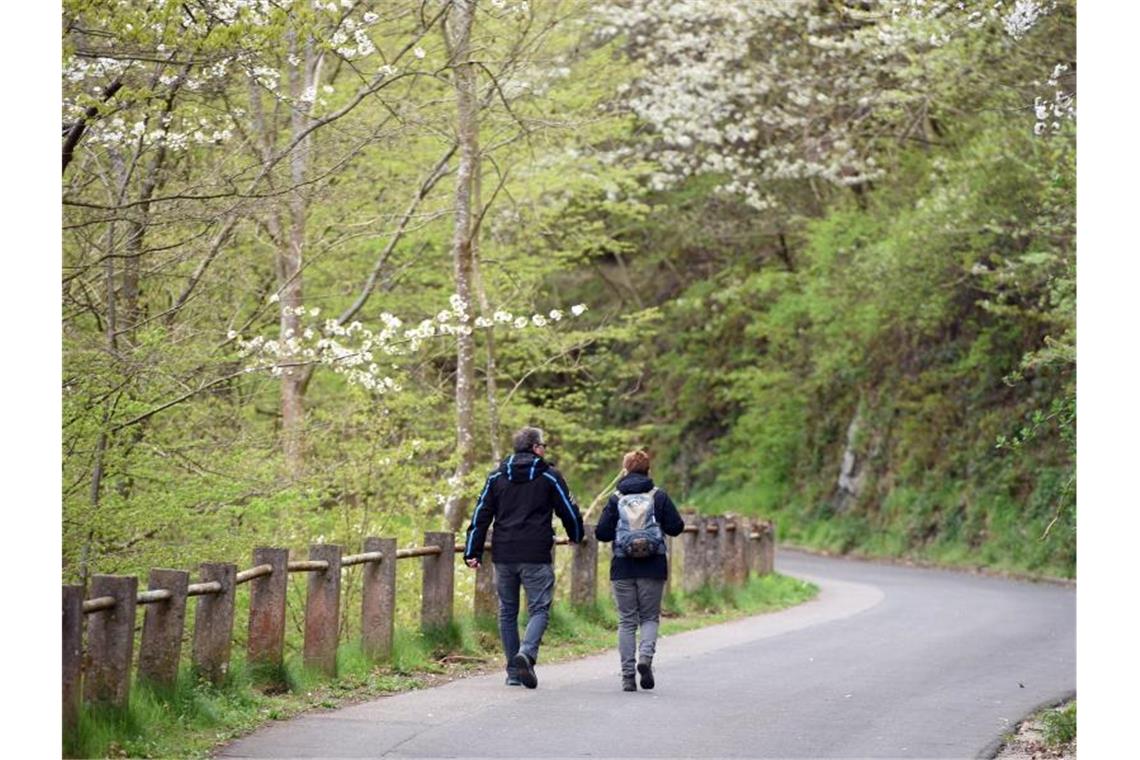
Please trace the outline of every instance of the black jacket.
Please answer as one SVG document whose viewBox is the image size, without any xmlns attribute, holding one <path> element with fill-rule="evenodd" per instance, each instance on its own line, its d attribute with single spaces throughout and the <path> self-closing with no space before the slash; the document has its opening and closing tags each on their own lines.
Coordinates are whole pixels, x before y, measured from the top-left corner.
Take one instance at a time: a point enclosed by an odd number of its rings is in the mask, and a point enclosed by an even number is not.
<svg viewBox="0 0 1140 760">
<path fill-rule="evenodd" d="M 668 577 L 667 555 L 655 555 L 647 558 L 611 557 L 610 580 L 635 578 L 657 578 L 664 579 Z M 654 512 L 656 520 L 666 535 L 675 536 L 682 534 L 685 526 L 684 521 L 671 499 L 664 490 L 658 489 L 654 495 Z M 615 539 L 618 521 L 618 497 L 616 493 L 610 496 L 595 529 L 595 537 L 602 542 L 610 542 Z M 646 493 L 655 487 L 652 479 L 641 473 L 631 473 L 619 481 L 617 488 L 622 494 Z"/>
<path fill-rule="evenodd" d="M 464 559 L 476 558 L 481 561 L 488 528 L 494 523 L 492 558 L 495 563 L 529 562 L 551 564 L 554 538 L 551 514 L 558 514 L 571 542 L 580 543 L 584 536 L 580 511 L 565 481 L 559 472 L 543 459 L 529 452 L 511 454 L 498 469 L 490 473 L 474 509 L 465 544 Z"/>
</svg>

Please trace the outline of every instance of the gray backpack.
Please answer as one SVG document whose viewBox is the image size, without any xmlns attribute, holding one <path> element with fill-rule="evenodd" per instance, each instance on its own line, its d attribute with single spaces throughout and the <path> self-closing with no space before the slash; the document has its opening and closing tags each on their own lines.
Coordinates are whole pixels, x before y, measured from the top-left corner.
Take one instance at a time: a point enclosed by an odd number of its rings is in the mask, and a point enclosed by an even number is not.
<svg viewBox="0 0 1140 760">
<path fill-rule="evenodd" d="M 614 545 L 614 553 L 615 557 L 642 558 L 666 554 L 666 546 L 663 533 L 655 518 L 654 497 L 657 489 L 653 488 L 649 492 L 632 494 L 623 494 L 619 491 L 614 491 L 617 497 L 618 521 Z"/>
</svg>

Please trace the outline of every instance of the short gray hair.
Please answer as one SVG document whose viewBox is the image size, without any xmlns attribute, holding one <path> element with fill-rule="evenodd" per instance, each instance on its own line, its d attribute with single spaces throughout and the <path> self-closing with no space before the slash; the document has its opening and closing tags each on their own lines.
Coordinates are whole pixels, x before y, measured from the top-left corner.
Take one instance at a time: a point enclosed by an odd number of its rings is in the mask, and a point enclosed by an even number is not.
<svg viewBox="0 0 1140 760">
<path fill-rule="evenodd" d="M 514 452 L 529 452 L 534 446 L 545 443 L 545 437 L 543 429 L 535 427 L 527 426 L 522 428 L 514 434 L 513 439 Z"/>
</svg>

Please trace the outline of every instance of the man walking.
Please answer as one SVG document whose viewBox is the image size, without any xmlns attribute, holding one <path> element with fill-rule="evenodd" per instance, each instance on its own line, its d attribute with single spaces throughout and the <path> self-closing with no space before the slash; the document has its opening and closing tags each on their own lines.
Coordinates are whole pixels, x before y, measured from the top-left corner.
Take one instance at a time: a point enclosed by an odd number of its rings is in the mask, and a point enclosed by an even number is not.
<svg viewBox="0 0 1140 760">
<path fill-rule="evenodd" d="M 547 444 L 543 431 L 535 427 L 523 427 L 513 437 L 514 453 L 489 475 L 475 507 L 467 533 L 464 556 L 466 564 L 474 569 L 480 567 L 487 532 L 494 522 L 493 557 L 499 603 L 499 628 L 506 661 L 507 684 L 537 688 L 537 679 L 534 670 L 542 637 L 547 626 L 554 587 L 552 514 L 558 515 L 571 542 L 580 543 L 584 538 L 581 514 L 562 475 L 544 460 Z M 518 624 L 520 584 L 526 591 L 529 620 L 520 643 Z"/>
</svg>

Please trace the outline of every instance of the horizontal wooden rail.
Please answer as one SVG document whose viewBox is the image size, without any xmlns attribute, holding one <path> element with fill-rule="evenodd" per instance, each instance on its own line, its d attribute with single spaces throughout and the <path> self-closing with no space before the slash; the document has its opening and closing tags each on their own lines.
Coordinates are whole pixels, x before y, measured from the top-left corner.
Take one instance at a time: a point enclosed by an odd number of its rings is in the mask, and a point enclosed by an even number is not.
<svg viewBox="0 0 1140 760">
<path fill-rule="evenodd" d="M 219 581 L 211 581 L 195 584 L 190 584 L 187 588 L 187 596 L 198 596 L 212 594 L 217 594 L 223 592 L 223 587 Z"/>
<path fill-rule="evenodd" d="M 329 564 L 327 560 L 301 560 L 299 561 L 288 561 L 287 568 L 287 572 L 304 572 L 323 571 L 328 570 Z"/>
<path fill-rule="evenodd" d="M 242 584 L 260 577 L 273 574 L 273 566 L 269 564 L 261 564 L 251 568 L 237 573 L 235 577 L 235 584 Z"/>
<path fill-rule="evenodd" d="M 113 608 L 116 602 L 115 598 L 111 596 L 103 596 L 84 601 L 82 607 L 82 613 L 88 614 Z"/>
<path fill-rule="evenodd" d="M 405 549 L 401 549 L 396 552 L 396 559 L 427 556 L 438 555 L 443 554 L 443 549 L 438 546 L 427 546 L 425 547 L 416 547 Z"/>
<path fill-rule="evenodd" d="M 173 598 L 173 593 L 168 589 L 156 589 L 151 591 L 142 592 L 137 595 L 136 603 L 140 605 L 167 601 Z"/>
<path fill-rule="evenodd" d="M 762 525 L 757 528 L 760 532 L 754 532 L 749 534 L 750 539 L 757 540 L 770 531 L 770 528 L 766 525 Z M 689 525 L 682 530 L 682 533 L 697 533 L 699 529 L 695 526 Z M 706 533 L 713 534 L 717 534 L 719 531 L 717 525 L 708 525 L 706 528 Z M 726 531 L 733 532 L 736 530 L 736 524 L 730 523 L 726 525 Z"/>
<path fill-rule="evenodd" d="M 554 545 L 561 546 L 570 545 L 569 538 L 564 537 L 554 539 Z M 458 554 L 465 552 L 466 548 L 465 544 L 456 544 L 454 547 L 454 552 Z M 493 549 L 493 541 L 486 541 L 483 546 L 484 550 L 488 550 Z"/>
<path fill-rule="evenodd" d="M 384 556 L 382 552 L 377 551 L 375 552 L 367 552 L 359 554 L 346 556 L 341 559 L 341 566 L 349 566 L 371 562 L 378 562 L 382 561 Z"/>
</svg>

